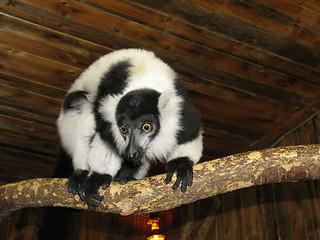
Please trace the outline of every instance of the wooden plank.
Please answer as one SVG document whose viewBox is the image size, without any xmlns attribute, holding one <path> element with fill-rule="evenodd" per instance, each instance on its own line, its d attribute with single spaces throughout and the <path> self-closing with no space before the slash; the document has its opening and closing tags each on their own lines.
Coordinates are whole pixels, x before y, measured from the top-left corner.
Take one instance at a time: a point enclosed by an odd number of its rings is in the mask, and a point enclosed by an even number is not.
<svg viewBox="0 0 320 240">
<path fill-rule="evenodd" d="M 292 17 L 288 17 L 281 12 L 281 9 L 285 9 L 285 11 L 289 12 L 291 16 L 296 12 L 298 12 L 299 16 L 303 16 L 303 8 L 300 4 L 294 3 L 289 0 L 279 2 L 274 0 L 265 2 L 266 1 L 256 1 L 242 0 L 234 1 L 228 0 L 223 2 L 209 1 L 205 1 L 195 0 L 200 5 L 195 5 L 194 1 L 189 0 L 189 2 L 197 7 L 204 7 L 211 10 L 214 14 L 218 14 L 225 18 L 233 17 L 234 18 L 249 25 L 255 26 L 258 30 L 263 29 L 270 34 L 281 38 L 294 40 L 296 42 L 309 47 L 310 49 L 315 49 L 320 50 L 318 42 L 320 28 L 315 27 L 315 29 L 305 28 L 303 24 L 299 21 L 295 23 Z M 318 20 L 318 16 L 312 11 L 306 10 L 306 15 L 313 16 Z M 304 19 L 308 19 L 305 16 Z"/>
<path fill-rule="evenodd" d="M 206 98 L 213 98 L 218 100 L 216 101 L 224 101 L 229 102 L 230 105 L 235 104 L 242 108 L 248 108 L 259 112 L 263 109 L 268 109 L 268 115 L 276 115 L 281 114 L 284 112 L 288 112 L 295 111 L 296 108 L 275 99 L 268 98 L 260 95 L 260 96 L 247 92 L 239 91 L 230 87 L 227 85 L 222 85 L 224 81 L 220 81 L 219 84 L 212 81 L 208 79 L 200 78 L 193 76 L 187 76 L 180 74 L 182 80 L 185 87 L 190 90 L 189 91 L 191 95 L 196 88 L 196 98 L 203 96 Z M 202 101 L 207 101 L 205 100 L 199 100 Z"/>
<path fill-rule="evenodd" d="M 275 142 L 276 141 L 284 134 L 299 125 L 311 116 L 318 112 L 320 108 L 320 100 L 317 100 L 312 104 L 305 108 L 304 110 L 297 113 L 277 128 L 276 128 L 263 137 L 258 141 L 251 146 L 248 150 L 254 150 L 264 148 L 269 146 Z"/>
<path fill-rule="evenodd" d="M 319 1 L 317 0 L 291 0 L 293 1 L 299 3 L 297 4 L 302 4 L 307 7 L 311 9 L 320 13 L 320 8 Z"/>
<path fill-rule="evenodd" d="M 314 181 L 310 181 L 310 189 L 312 193 L 314 201 L 313 203 L 316 211 L 314 214 L 316 215 L 316 219 L 319 219 L 320 211 L 320 181 L 318 180 L 312 180 Z M 316 225 L 316 229 L 318 240 L 320 237 L 319 226 L 319 222 L 317 222 Z"/>
<path fill-rule="evenodd" d="M 203 128 L 204 136 L 211 138 L 217 139 L 221 141 L 225 141 L 231 144 L 239 144 L 248 146 L 251 144 L 252 140 L 253 139 L 247 138 L 242 137 L 244 136 L 239 136 L 239 135 L 228 132 L 222 130 L 204 127 Z"/>
<path fill-rule="evenodd" d="M 54 165 L 55 158 L 32 153 L 18 150 L 1 147 L 0 149 L 1 159 L 0 173 L 1 177 L 1 181 L 7 183 L 19 181 L 28 179 L 32 178 L 43 177 L 51 177 Z"/>
<path fill-rule="evenodd" d="M 286 197 L 284 200 L 287 201 L 287 202 L 289 213 L 290 226 L 292 231 L 292 239 L 297 239 L 295 240 L 303 239 L 307 239 L 307 235 L 304 226 L 304 216 L 303 212 L 301 208 L 301 202 L 300 204 L 301 199 L 299 197 L 298 189 L 296 184 L 288 183 L 283 183 L 285 184 L 281 184 L 281 186 L 283 193 Z"/>
<path fill-rule="evenodd" d="M 6 146 L 10 148 L 14 148 L 29 152 L 38 153 L 42 155 L 50 156 L 54 156 L 57 154 L 58 146 L 58 140 L 57 135 L 56 128 L 28 121 L 24 121 L 20 119 L 11 118 L 7 116 L 0 115 L 0 145 Z"/>
<path fill-rule="evenodd" d="M 291 28 L 282 29 L 288 35 L 295 36 L 291 34 L 296 32 L 294 28 L 293 24 L 302 26 L 303 28 L 312 30 L 313 31 L 320 32 L 320 26 L 319 13 L 309 8 L 302 3 L 302 1 L 298 2 L 291 0 L 284 0 L 280 1 L 272 0 L 267 1 L 255 0 L 254 2 L 245 0 L 244 2 L 257 10 L 258 13 L 261 12 L 261 15 L 268 14 L 271 20 L 274 15 L 279 21 L 277 22 L 290 23 Z M 300 33 L 304 33 L 304 30 L 301 30 Z M 308 35 L 307 38 L 311 38 Z"/>
<path fill-rule="evenodd" d="M 30 92 L 34 94 L 46 96 L 47 97 L 56 99 L 60 102 L 64 97 L 66 93 L 66 90 L 61 89 L 46 85 L 46 84 L 41 83 L 20 77 L 4 74 L 0 69 L 0 84 L 26 91 Z"/>
<path fill-rule="evenodd" d="M 106 47 L 74 37 L 65 33 L 59 32 L 49 28 L 44 27 L 44 26 L 23 20 L 23 19 L 8 15 L 0 12 L 0 26 L 1 30 L 7 33 L 13 34 L 32 41 L 36 42 L 41 45 L 46 45 L 53 48 L 60 49 L 68 53 L 71 53 L 71 56 L 77 55 L 76 59 L 67 57 L 68 58 L 76 61 L 76 65 L 77 64 L 85 66 L 88 65 L 100 56 L 111 51 L 111 50 Z"/>
<path fill-rule="evenodd" d="M 226 123 L 229 125 L 234 125 L 239 126 L 242 128 L 251 129 L 250 131 L 252 132 L 252 127 L 254 124 L 254 132 L 263 135 L 268 133 L 274 129 L 275 124 L 281 124 L 285 120 L 290 117 L 290 114 L 286 115 L 284 114 L 276 117 L 278 119 L 269 119 L 262 117 L 254 117 L 252 113 L 246 109 L 242 109 L 243 108 L 237 110 L 235 107 L 226 105 L 229 108 L 222 108 L 224 104 L 218 102 L 217 104 L 212 106 L 217 106 L 216 109 L 208 106 L 203 106 L 197 103 L 195 105 L 199 112 L 201 117 L 206 121 L 206 119 L 211 119 Z M 241 109 L 245 113 L 245 112 L 249 115 L 241 115 Z"/>
<path fill-rule="evenodd" d="M 271 122 L 264 121 L 257 119 L 255 120 L 259 121 L 259 126 L 257 125 L 253 130 L 252 125 L 253 119 L 246 118 L 245 116 L 241 117 L 234 117 L 231 113 L 225 112 L 227 113 L 221 113 L 218 109 L 218 111 L 213 110 L 208 107 L 204 108 L 197 105 L 196 106 L 200 113 L 200 115 L 203 121 L 203 126 L 214 129 L 214 126 L 221 122 L 222 122 L 221 126 L 218 125 L 218 129 L 228 129 L 234 132 L 235 135 L 243 136 L 247 136 L 249 138 L 254 139 L 259 136 L 263 137 L 270 129 L 272 126 Z M 248 132 L 246 133 L 243 132 L 247 129 Z M 268 124 L 270 126 L 265 126 Z"/>
<path fill-rule="evenodd" d="M 20 109 L 34 113 L 39 114 L 56 119 L 60 111 L 60 107 L 62 103 L 62 101 L 41 95 L 36 94 L 25 90 L 23 90 L 2 84 L 0 84 L 0 104 Z"/>
<path fill-rule="evenodd" d="M 306 94 L 306 91 L 312 89 L 310 85 L 297 79 L 293 79 L 270 69 L 265 69 L 262 75 L 262 68 L 247 62 L 242 62 L 235 58 L 216 51 L 192 44 L 189 42 L 175 37 L 143 26 L 136 23 L 125 21 L 119 17 L 103 12 L 95 10 L 84 5 L 74 2 L 63 5 L 57 5 L 53 2 L 45 1 L 35 3 L 31 0 L 29 2 L 33 8 L 38 7 L 46 12 L 46 20 L 48 21 L 50 14 L 55 14 L 55 21 L 60 21 L 64 25 L 79 29 L 83 28 L 84 23 L 86 26 L 86 37 L 88 32 L 99 29 L 105 32 L 112 33 L 127 39 L 131 39 L 137 41 L 142 44 L 152 46 L 158 48 L 167 49 L 170 45 L 170 51 L 189 58 L 209 64 L 220 70 L 222 69 L 231 73 L 235 73 L 240 76 L 253 79 L 257 81 L 280 87 L 286 86 L 288 90 L 298 93 L 302 93 Z M 101 23 L 104 22 L 114 22 L 112 26 Z M 295 88 L 289 88 L 294 81 Z M 25 10 L 34 11 L 29 9 L 25 6 Z M 312 90 L 319 88 L 315 85 Z M 23 7 L 16 4 L 15 7 Z M 308 59 L 313 58 L 309 54 Z M 61 14 L 68 17 L 61 17 Z M 159 41 L 166 38 L 166 41 Z M 37 20 L 41 17 L 37 15 Z M 89 18 L 83 16 L 91 16 Z"/>
<path fill-rule="evenodd" d="M 296 130 L 283 138 L 279 144 L 279 146 L 286 146 L 304 144 L 309 145 L 307 144 L 312 144 L 319 143 L 317 136 L 319 133 L 319 129 L 317 129 L 316 121 L 317 117 L 312 118 L 314 119 L 308 121 L 308 122 L 301 126 Z"/>
<path fill-rule="evenodd" d="M 288 206 L 286 191 L 283 189 L 283 185 L 279 184 L 274 184 L 273 187 L 273 196 L 275 200 L 275 205 L 277 217 L 279 221 L 278 223 L 279 229 L 278 228 L 279 239 L 287 239 L 285 238 L 291 239 L 293 238 L 291 226 L 290 217 Z"/>
<path fill-rule="evenodd" d="M 72 18 L 66 17 L 66 12 L 59 14 L 53 13 L 40 8 L 40 1 L 33 6 L 28 4 L 24 0 L 23 2 L 19 1 L 15 2 L 14 6 L 6 5 L 4 0 L 0 0 L 0 4 L 2 4 L 1 9 L 3 13 L 2 15 L 12 15 L 31 22 L 33 24 L 38 25 L 42 25 L 43 28 L 50 29 L 54 33 L 48 36 L 55 39 L 57 36 L 56 32 L 60 32 L 58 35 L 58 41 L 61 35 L 65 34 L 74 38 L 81 38 L 79 43 L 86 42 L 91 42 L 92 45 L 98 44 L 105 47 L 106 51 L 113 49 L 125 48 L 125 46 L 139 46 L 134 42 L 127 39 L 123 39 L 117 35 L 113 35 L 98 28 L 75 21 Z M 49 4 L 58 4 L 57 8 L 55 7 L 53 8 L 59 10 L 60 6 L 64 3 L 56 2 L 52 2 Z M 103 24 L 109 21 L 102 19 L 98 20 Z M 84 17 L 86 20 L 89 15 L 84 14 Z M 73 6 L 72 9 L 78 11 Z M 114 29 L 116 33 L 118 29 Z M 79 11 L 83 11 L 80 8 Z M 88 50 L 87 53 L 91 53 Z M 80 51 L 84 52 L 83 49 Z"/>
<path fill-rule="evenodd" d="M 17 149 L 23 151 L 35 153 L 43 155 L 51 156 L 56 156 L 56 155 L 58 151 L 57 139 L 56 143 L 40 140 L 35 139 L 25 135 L 17 133 L 15 134 L 8 132 L 4 131 L 0 128 L 1 133 L 0 136 L 0 145 L 7 146 L 5 147 Z"/>
<path fill-rule="evenodd" d="M 39 113 L 35 113 L 28 111 L 19 109 L 5 105 L 2 105 L 0 102 L 0 114 L 6 116 L 19 119 L 26 121 L 29 121 L 37 123 L 44 125 L 49 125 L 47 126 L 55 127 L 56 125 L 56 118 L 52 118 L 47 116 L 45 116 Z"/>
<path fill-rule="evenodd" d="M 217 223 L 219 235 L 219 239 L 245 239 L 244 230 L 242 227 L 242 223 L 243 219 L 241 217 L 240 212 L 240 200 L 239 191 L 235 191 L 230 193 L 224 194 L 220 196 L 221 207 L 221 211 L 218 212 L 217 219 Z"/>
<path fill-rule="evenodd" d="M 291 92 L 287 89 L 278 88 L 264 83 L 263 82 L 259 83 L 254 80 L 246 78 L 239 77 L 229 73 L 215 69 L 207 64 L 199 64 L 188 59 L 183 59 L 183 61 L 178 61 L 174 64 L 174 68 L 181 74 L 189 76 L 193 76 L 193 80 L 195 78 L 203 79 L 211 84 L 216 84 L 228 87 L 237 91 L 248 93 L 262 97 L 271 99 L 275 99 L 289 105 L 298 106 L 303 106 L 310 103 L 313 100 L 307 96 L 302 97 L 302 96 L 295 93 Z M 169 55 L 167 57 L 173 57 L 173 55 Z M 175 62 L 175 60 L 173 59 L 170 61 Z M 207 83 L 201 83 L 205 85 Z"/>
<path fill-rule="evenodd" d="M 12 49 L 5 46 L 0 46 L 1 60 L 1 71 L 8 75 L 16 76 L 21 78 L 25 78 L 44 84 L 52 86 L 58 88 L 63 89 L 67 89 L 71 84 L 79 75 L 83 70 L 74 67 L 65 65 L 58 62 L 51 61 L 28 53 L 17 50 Z"/>
<path fill-rule="evenodd" d="M 244 239 L 263 239 L 263 229 L 259 206 L 258 203 L 257 194 L 258 188 L 256 187 L 252 187 L 254 188 L 243 189 L 239 191 L 240 196 L 241 206 L 240 212 L 241 216 L 243 225 L 241 226 L 243 229 L 244 235 Z"/>
<path fill-rule="evenodd" d="M 221 117 L 227 117 L 226 122 L 232 122 L 236 124 L 239 124 L 244 127 L 250 127 L 254 120 L 255 128 L 257 132 L 265 133 L 270 131 L 274 127 L 274 123 L 280 123 L 284 121 L 290 115 L 295 113 L 296 109 L 286 109 L 286 115 L 283 111 L 278 112 L 274 112 L 266 113 L 265 108 L 260 108 L 259 110 L 259 105 L 250 107 L 238 101 L 231 102 L 221 99 L 204 95 L 191 91 L 189 93 L 189 97 L 199 111 L 201 116 L 208 119 L 211 114 L 211 117 L 217 119 L 221 119 Z"/>
<path fill-rule="evenodd" d="M 229 124 L 224 121 L 220 121 L 213 119 L 208 119 L 202 118 L 202 125 L 204 129 L 204 135 L 210 137 L 214 136 L 212 137 L 214 138 L 215 134 L 219 136 L 224 136 L 224 137 L 229 136 L 228 138 L 230 138 L 234 137 L 237 139 L 252 139 L 248 141 L 250 141 L 261 138 L 265 134 L 255 132 L 248 128 L 243 128 L 240 126 L 234 126 L 233 124 Z M 246 141 L 241 141 L 239 142 L 245 145 L 246 145 Z M 219 137 L 215 138 L 218 139 L 219 141 Z"/>
<path fill-rule="evenodd" d="M 77 68 L 84 69 L 93 62 L 93 59 L 89 58 L 63 50 L 53 47 L 49 46 L 46 44 L 42 43 L 14 34 L 0 30 L 0 45 L 5 46 L 8 48 L 17 50 L 28 53 L 34 55 L 57 62 L 67 65 L 69 65 Z"/>
<path fill-rule="evenodd" d="M 320 230 L 319 225 L 320 221 L 319 208 L 317 201 L 314 197 L 311 186 L 309 181 L 307 182 L 301 182 L 297 183 L 298 187 L 299 197 L 302 210 L 303 214 L 304 224 L 305 230 L 307 234 L 307 239 L 319 239 L 320 237 Z"/>
<path fill-rule="evenodd" d="M 20 135 L 23 136 L 31 141 L 33 140 L 46 142 L 51 143 L 55 145 L 58 143 L 57 134 L 56 128 L 35 123 L 21 120 L 22 119 L 18 119 L 7 117 L 9 116 L 0 115 L 0 127 L 1 131 L 16 135 Z"/>
<path fill-rule="evenodd" d="M 153 1 L 139 0 L 139 4 L 151 6 L 151 7 L 175 16 L 189 22 L 193 22 L 214 32 L 216 32 L 229 37 L 248 44 L 257 47 L 289 59 L 317 68 L 320 62 L 317 51 L 289 39 L 278 37 L 280 36 L 275 36 L 268 30 L 259 28 L 255 25 L 246 23 L 239 19 L 227 15 L 223 15 L 219 12 L 207 7 L 198 7 L 194 5 L 194 2 L 176 1 L 166 1 L 165 3 L 161 1 Z"/>
<path fill-rule="evenodd" d="M 234 143 L 226 144 L 225 140 L 211 137 L 209 137 L 204 134 L 203 143 L 204 141 L 204 152 L 206 152 L 207 153 L 216 151 L 224 156 L 242 152 L 249 146 L 241 142 L 239 143 Z M 232 135 L 230 135 L 230 138 L 232 138 Z M 232 145 L 232 148 L 229 146 Z"/>
<path fill-rule="evenodd" d="M 280 239 L 279 232 L 279 219 L 277 218 L 277 214 L 275 205 L 275 201 L 273 193 L 273 186 L 270 184 L 266 184 L 268 185 L 259 186 L 258 198 L 261 217 L 261 218 L 263 229 L 262 234 L 263 232 L 263 238 L 261 239 Z"/>
<path fill-rule="evenodd" d="M 200 161 L 201 162 L 209 161 L 215 159 L 231 155 L 232 154 L 243 152 L 243 146 L 236 144 L 235 143 L 235 148 L 231 149 L 231 147 L 227 148 L 228 144 L 222 142 L 214 139 L 206 138 L 204 137 L 203 143 L 204 145 L 203 153 L 201 158 Z M 232 147 L 234 147 L 233 144 Z"/>
</svg>

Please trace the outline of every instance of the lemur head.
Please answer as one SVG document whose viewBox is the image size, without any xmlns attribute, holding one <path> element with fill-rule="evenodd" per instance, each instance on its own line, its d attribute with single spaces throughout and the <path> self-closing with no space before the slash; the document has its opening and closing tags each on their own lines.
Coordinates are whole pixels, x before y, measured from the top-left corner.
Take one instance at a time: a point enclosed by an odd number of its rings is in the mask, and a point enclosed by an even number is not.
<svg viewBox="0 0 320 240">
<path fill-rule="evenodd" d="M 139 164 L 144 157 L 150 144 L 159 131 L 160 127 L 159 120 L 159 115 L 158 102 L 160 93 L 151 89 L 140 89 L 129 92 L 122 97 L 119 102 L 116 111 L 116 118 L 119 130 L 125 141 L 126 146 L 123 155 L 124 160 L 138 164 Z"/>
</svg>

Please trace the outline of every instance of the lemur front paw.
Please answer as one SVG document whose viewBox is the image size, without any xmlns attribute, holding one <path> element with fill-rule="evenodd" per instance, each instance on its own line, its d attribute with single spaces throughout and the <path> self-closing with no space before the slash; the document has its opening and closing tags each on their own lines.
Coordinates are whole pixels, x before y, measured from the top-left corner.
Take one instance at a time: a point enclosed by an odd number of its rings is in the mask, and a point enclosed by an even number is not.
<svg viewBox="0 0 320 240">
<path fill-rule="evenodd" d="M 108 174 L 99 174 L 94 172 L 89 176 L 87 178 L 88 172 L 87 170 L 77 170 L 69 177 L 68 189 L 69 193 L 78 194 L 81 200 L 87 203 L 89 209 L 95 209 L 100 203 L 104 198 L 98 194 L 98 190 L 101 185 L 104 190 L 108 188 L 112 180 L 112 176 Z"/>
<path fill-rule="evenodd" d="M 78 194 L 80 190 L 80 189 L 88 175 L 89 171 L 85 170 L 78 169 L 74 171 L 69 178 L 68 183 L 68 192 L 74 194 Z"/>
<path fill-rule="evenodd" d="M 178 158 L 174 160 L 169 161 L 166 166 L 167 174 L 165 181 L 168 184 L 172 179 L 173 174 L 177 171 L 177 177 L 176 181 L 172 187 L 175 191 L 179 186 L 181 182 L 181 190 L 182 192 L 186 192 L 187 188 L 187 186 L 191 186 L 193 181 L 193 162 L 186 157 L 181 157 L 183 158 Z"/>
</svg>

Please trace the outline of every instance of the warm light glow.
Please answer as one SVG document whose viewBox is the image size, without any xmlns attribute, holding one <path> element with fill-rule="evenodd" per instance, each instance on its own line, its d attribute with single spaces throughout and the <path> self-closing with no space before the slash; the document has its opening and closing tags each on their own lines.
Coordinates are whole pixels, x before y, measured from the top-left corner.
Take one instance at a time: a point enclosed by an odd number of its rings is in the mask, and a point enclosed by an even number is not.
<svg viewBox="0 0 320 240">
<path fill-rule="evenodd" d="M 161 234 L 156 234 L 151 236 L 150 236 L 146 239 L 149 240 L 165 240 L 165 236 Z"/>
<path fill-rule="evenodd" d="M 149 219 L 148 221 L 148 225 L 151 225 L 151 231 L 158 230 L 159 230 L 159 225 L 158 221 L 160 220 L 157 219 Z"/>
</svg>

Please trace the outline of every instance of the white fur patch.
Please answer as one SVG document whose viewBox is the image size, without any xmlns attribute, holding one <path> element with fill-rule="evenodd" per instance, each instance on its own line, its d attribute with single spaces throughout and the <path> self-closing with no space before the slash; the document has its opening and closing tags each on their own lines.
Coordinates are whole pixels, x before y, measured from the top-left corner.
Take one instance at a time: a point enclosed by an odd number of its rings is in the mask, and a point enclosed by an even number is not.
<svg viewBox="0 0 320 240">
<path fill-rule="evenodd" d="M 94 137 L 91 144 L 90 143 L 90 148 L 88 156 L 88 164 L 91 172 L 96 172 L 100 174 L 108 174 L 112 176 L 115 176 L 121 167 L 122 159 L 112 148 L 111 146 L 107 145 L 107 143 L 103 142 L 99 134 L 97 133 Z"/>
<path fill-rule="evenodd" d="M 71 157 L 72 156 L 73 161 L 73 165 L 75 169 L 82 169 L 89 170 L 87 159 L 90 147 L 89 145 L 92 137 L 95 132 L 95 121 L 94 116 L 92 113 L 92 109 L 91 104 L 89 102 L 82 104 L 80 111 L 76 110 L 70 110 L 65 113 L 62 110 L 58 119 L 58 129 L 62 145 Z"/>
<path fill-rule="evenodd" d="M 116 152 L 101 139 L 99 134 L 95 132 L 95 120 L 91 108 L 91 104 L 88 102 L 82 106 L 80 112 L 78 111 L 70 110 L 65 113 L 61 112 L 60 116 L 58 119 L 58 128 L 62 145 L 72 157 L 74 169 L 80 169 L 87 170 L 90 172 L 96 172 L 102 174 L 110 174 L 111 176 L 115 176 L 121 166 L 122 160 Z"/>
</svg>

